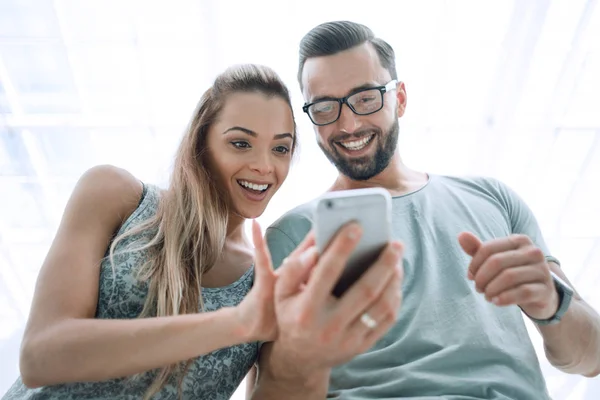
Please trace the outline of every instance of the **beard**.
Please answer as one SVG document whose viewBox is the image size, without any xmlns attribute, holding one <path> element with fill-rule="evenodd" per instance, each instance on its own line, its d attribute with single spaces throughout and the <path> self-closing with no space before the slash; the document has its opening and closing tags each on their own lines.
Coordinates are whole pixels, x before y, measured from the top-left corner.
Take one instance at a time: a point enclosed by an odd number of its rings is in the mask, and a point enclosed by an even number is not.
<svg viewBox="0 0 600 400">
<path fill-rule="evenodd" d="M 353 180 L 360 181 L 368 180 L 381 173 L 389 164 L 395 152 L 397 146 L 399 133 L 399 123 L 396 118 L 395 121 L 384 135 L 380 129 L 372 129 L 360 131 L 345 137 L 338 136 L 329 140 L 329 145 L 327 149 L 321 142 L 317 143 L 330 162 L 335 166 L 338 172 Z M 340 153 L 337 146 L 336 141 L 346 140 L 350 137 L 354 136 L 363 138 L 371 135 L 375 135 L 372 140 L 378 139 L 374 156 L 368 156 L 349 159 Z"/>
</svg>

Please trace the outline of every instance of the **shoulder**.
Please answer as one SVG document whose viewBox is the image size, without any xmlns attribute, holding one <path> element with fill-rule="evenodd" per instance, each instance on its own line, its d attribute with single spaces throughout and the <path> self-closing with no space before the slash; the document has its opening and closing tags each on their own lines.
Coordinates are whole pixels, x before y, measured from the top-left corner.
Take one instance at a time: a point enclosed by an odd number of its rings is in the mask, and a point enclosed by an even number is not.
<svg viewBox="0 0 600 400">
<path fill-rule="evenodd" d="M 433 177 L 438 183 L 449 187 L 464 188 L 471 188 L 484 191 L 491 190 L 495 190 L 504 184 L 501 181 L 495 178 L 487 176 L 471 175 L 456 176 L 448 175 L 434 175 Z"/>
<path fill-rule="evenodd" d="M 455 197 L 467 202 L 476 201 L 483 201 L 500 207 L 506 214 L 507 218 L 511 220 L 511 223 L 515 224 L 517 220 L 530 218 L 531 210 L 524 200 L 511 186 L 499 179 L 485 176 L 465 176 L 461 177 L 445 176 L 437 176 L 438 183 L 445 186 L 444 190 L 451 192 Z"/>
<path fill-rule="evenodd" d="M 301 236 L 300 240 L 295 244 L 298 244 L 312 227 L 313 223 L 313 218 L 314 202 L 310 202 L 301 205 L 287 212 L 279 218 L 267 228 L 267 234 L 277 234 L 277 232 L 281 233 L 293 239 L 298 236 Z"/>
<path fill-rule="evenodd" d="M 442 186 L 446 189 L 452 191 L 467 191 L 475 195 L 483 197 L 491 197 L 499 201 L 506 201 L 507 198 L 515 195 L 514 191 L 505 183 L 499 179 L 487 176 L 468 175 L 462 176 L 436 175 L 434 178 L 438 186 Z"/>
<path fill-rule="evenodd" d="M 143 184 L 130 173 L 123 169 L 110 165 L 100 165 L 91 168 L 82 174 L 76 185 L 68 204 L 66 208 L 73 208 L 82 212 L 93 212 L 100 216 L 110 216 L 119 220 L 122 222 L 136 209 L 143 192 Z"/>
<path fill-rule="evenodd" d="M 267 228 L 266 233 L 266 239 L 271 255 L 274 267 L 277 268 L 281 263 L 302 241 L 312 228 L 313 224 L 313 216 L 314 202 L 310 202 L 299 206 L 287 212 L 283 215 Z"/>
<path fill-rule="evenodd" d="M 117 192 L 122 194 L 129 195 L 140 194 L 142 190 L 142 183 L 136 177 L 126 170 L 112 165 L 99 165 L 91 168 L 83 173 L 79 180 L 78 185 L 84 185 L 90 189 L 94 187 L 98 189 L 98 193 L 105 192 L 109 195 L 113 195 Z"/>
</svg>

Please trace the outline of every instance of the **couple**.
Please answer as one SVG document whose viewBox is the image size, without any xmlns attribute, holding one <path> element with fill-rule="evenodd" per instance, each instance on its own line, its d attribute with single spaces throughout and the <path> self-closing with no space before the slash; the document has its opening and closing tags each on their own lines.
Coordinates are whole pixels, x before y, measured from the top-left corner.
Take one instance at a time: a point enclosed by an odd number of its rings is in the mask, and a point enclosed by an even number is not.
<svg viewBox="0 0 600 400">
<path fill-rule="evenodd" d="M 408 100 L 404 85 L 396 79 L 394 50 L 363 25 L 341 20 L 316 26 L 301 40 L 298 79 L 306 102 L 303 109 L 315 127 L 318 144 L 340 173 L 330 191 L 378 186 L 388 189 L 393 197 L 393 241 L 359 281 L 338 300 L 329 294 L 361 233 L 358 226 L 345 226 L 323 254 L 315 253 L 310 204 L 288 212 L 262 234 L 256 222 L 252 228 L 254 248 L 244 234 L 244 219 L 258 217 L 286 178 L 298 139 L 288 90 L 275 73 L 266 67 L 248 65 L 231 68 L 218 77 L 202 98 L 180 146 L 168 191 L 140 182 L 124 170 L 103 166 L 87 171 L 76 186 L 39 277 L 21 351 L 21 376 L 5 397 L 9 399 L 130 399 L 145 398 L 228 399 L 248 373 L 248 396 L 253 399 L 489 399 L 534 400 L 550 398 L 522 317 L 532 318 L 543 338 L 547 357 L 553 365 L 567 372 L 596 377 L 600 371 L 600 321 L 596 312 L 573 291 L 555 259 L 550 256 L 532 212 L 515 193 L 497 180 L 429 175 L 411 170 L 402 163 L 397 147 L 399 124 Z"/>
</svg>

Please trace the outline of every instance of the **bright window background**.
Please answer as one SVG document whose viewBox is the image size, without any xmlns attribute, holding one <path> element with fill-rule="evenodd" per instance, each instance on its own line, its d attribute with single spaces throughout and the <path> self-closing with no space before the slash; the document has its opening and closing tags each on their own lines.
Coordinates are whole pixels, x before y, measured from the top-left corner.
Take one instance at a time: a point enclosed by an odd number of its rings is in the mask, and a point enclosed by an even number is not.
<svg viewBox="0 0 600 400">
<path fill-rule="evenodd" d="M 260 219 L 264 227 L 288 209 L 323 192 L 337 175 L 315 144 L 312 128 L 300 109 L 303 101 L 295 80 L 298 42 L 309 29 L 325 20 L 350 19 L 367 24 L 396 48 L 399 77 L 407 84 L 408 110 L 401 122 L 401 151 L 408 166 L 433 173 L 490 175 L 505 181 L 520 193 L 536 213 L 548 243 L 577 289 L 596 309 L 600 309 L 600 159 L 600 9 L 596 0 L 462 1 L 425 0 L 417 1 L 314 1 L 118 0 L 0 0 L 0 394 L 4 393 L 18 374 L 18 350 L 38 271 L 56 229 L 69 194 L 81 172 L 98 163 L 111 163 L 127 169 L 143 180 L 165 185 L 176 145 L 198 99 L 217 73 L 233 63 L 251 62 L 273 66 L 291 87 L 301 138 L 301 154 L 288 179 Z M 550 391 L 555 400 L 600 399 L 600 378 L 588 379 L 560 373 L 546 364 L 538 333 L 531 328 L 531 336 L 539 354 Z M 233 398 L 242 399 L 241 390 Z"/>
</svg>

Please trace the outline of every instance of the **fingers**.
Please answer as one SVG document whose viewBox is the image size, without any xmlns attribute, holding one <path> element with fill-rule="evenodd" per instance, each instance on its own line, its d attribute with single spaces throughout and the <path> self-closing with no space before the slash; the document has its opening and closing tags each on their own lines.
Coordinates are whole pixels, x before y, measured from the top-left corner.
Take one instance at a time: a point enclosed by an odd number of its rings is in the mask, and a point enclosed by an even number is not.
<svg viewBox="0 0 600 400">
<path fill-rule="evenodd" d="M 351 286 L 338 303 L 336 313 L 339 317 L 339 323 L 345 325 L 358 318 L 364 311 L 378 302 L 389 300 L 389 296 L 397 295 L 399 290 L 394 294 L 386 294 L 385 290 L 390 288 L 390 284 L 400 284 L 402 276 L 402 271 L 401 264 L 403 248 L 400 242 L 394 242 L 386 247 L 376 262 L 362 275 L 360 279 Z"/>
<path fill-rule="evenodd" d="M 462 232 L 458 237 L 459 243 L 464 251 L 469 255 L 473 257 L 479 249 L 481 247 L 482 243 L 476 236 L 469 232 Z"/>
<path fill-rule="evenodd" d="M 252 222 L 252 234 L 255 251 L 255 267 L 256 281 L 260 281 L 263 277 L 272 275 L 272 263 L 270 253 L 262 234 L 259 223 L 254 219 Z"/>
<path fill-rule="evenodd" d="M 277 282 L 275 286 L 275 295 L 276 299 L 285 299 L 302 290 L 305 282 L 307 282 L 313 268 L 318 258 L 318 252 L 315 247 L 311 247 L 299 256 L 291 256 L 286 259 L 280 268 L 275 272 L 278 276 Z"/>
<path fill-rule="evenodd" d="M 298 256 L 303 253 L 308 249 L 311 247 L 315 246 L 315 238 L 314 231 L 310 230 L 303 240 L 289 256 L 289 257 Z"/>
<path fill-rule="evenodd" d="M 381 295 L 377 301 L 373 304 L 367 312 L 376 322 L 384 321 L 388 319 L 395 319 L 399 311 L 402 299 L 402 282 L 401 272 L 396 272 L 388 282 Z"/>
<path fill-rule="evenodd" d="M 387 282 L 383 291 L 376 301 L 370 305 L 363 304 L 359 309 L 359 315 L 351 321 L 347 328 L 336 325 L 337 331 L 345 332 L 341 346 L 350 350 L 355 354 L 359 354 L 366 351 L 370 348 L 389 330 L 396 320 L 397 315 L 400 308 L 402 295 L 401 292 L 401 279 L 389 279 Z"/>
<path fill-rule="evenodd" d="M 366 336 L 363 341 L 362 345 L 359 349 L 360 352 L 363 353 L 368 350 L 375 345 L 376 342 L 380 339 L 389 331 L 396 321 L 396 317 L 388 316 L 385 320 L 379 321 L 377 327 L 368 332 Z"/>
<path fill-rule="evenodd" d="M 486 299 L 490 301 L 504 292 L 510 290 L 517 288 L 522 285 L 532 283 L 546 283 L 547 277 L 543 270 L 543 265 L 537 266 L 523 266 L 506 269 L 490 282 L 484 292 Z"/>
<path fill-rule="evenodd" d="M 361 332 L 363 336 L 367 334 L 373 329 L 380 325 L 381 322 L 389 320 L 395 320 L 397 314 L 400 307 L 402 297 L 401 284 L 401 280 L 393 277 L 387 281 L 381 294 L 375 301 L 368 305 L 362 307 L 358 307 L 359 311 L 357 316 L 353 319 L 350 329 L 357 332 Z M 376 323 L 376 327 L 369 327 L 362 319 L 365 312 L 370 319 Z"/>
<path fill-rule="evenodd" d="M 324 253 L 320 255 L 318 263 L 312 273 L 311 280 L 308 282 L 306 290 L 313 305 L 325 304 L 325 302 L 329 297 L 332 290 L 340 276 L 346 264 L 351 253 L 359 242 L 361 233 L 361 229 L 359 225 L 355 223 L 350 223 L 342 228 L 336 235 Z"/>
<path fill-rule="evenodd" d="M 547 292 L 547 287 L 545 283 L 528 283 L 505 291 L 492 298 L 493 303 L 499 306 L 504 306 L 516 304 L 523 305 L 538 302 L 543 302 Z"/>
<path fill-rule="evenodd" d="M 290 296 L 304 289 L 305 285 L 318 258 L 318 253 L 315 246 L 315 238 L 314 233 L 311 229 L 303 240 L 289 256 L 284 259 L 281 265 L 275 272 L 278 277 L 278 282 L 276 286 L 276 298 L 282 299 Z"/>
<path fill-rule="evenodd" d="M 400 299 L 396 300 L 398 305 L 393 310 L 391 309 L 382 313 L 381 319 L 373 317 L 377 321 L 377 325 L 373 328 L 366 331 L 361 345 L 358 350 L 362 353 L 373 347 L 377 341 L 381 339 L 392 327 L 396 323 L 398 311 L 400 309 L 401 299 L 400 295 Z M 401 287 L 399 287 L 393 290 L 401 291 Z M 371 311 L 378 315 L 376 311 Z M 369 314 L 371 314 L 370 310 Z"/>
<path fill-rule="evenodd" d="M 499 253 L 493 254 L 485 260 L 479 268 L 474 278 L 476 289 L 480 292 L 487 291 L 488 284 L 505 270 L 515 267 L 538 264 L 545 261 L 543 252 L 540 249 L 533 246 L 529 246 L 520 248 L 516 250 L 510 250 Z M 510 272 L 508 278 L 513 277 L 514 272 Z"/>
<path fill-rule="evenodd" d="M 526 235 L 514 235 L 503 238 L 493 239 L 481 245 L 473 257 L 469 266 L 468 271 L 469 278 L 472 279 L 476 276 L 478 271 L 481 266 L 488 258 L 494 254 L 507 251 L 514 250 L 527 245 L 531 245 L 531 241 Z"/>
</svg>

